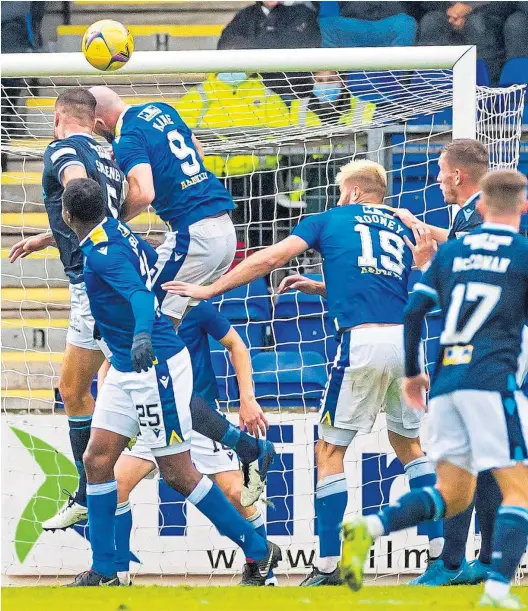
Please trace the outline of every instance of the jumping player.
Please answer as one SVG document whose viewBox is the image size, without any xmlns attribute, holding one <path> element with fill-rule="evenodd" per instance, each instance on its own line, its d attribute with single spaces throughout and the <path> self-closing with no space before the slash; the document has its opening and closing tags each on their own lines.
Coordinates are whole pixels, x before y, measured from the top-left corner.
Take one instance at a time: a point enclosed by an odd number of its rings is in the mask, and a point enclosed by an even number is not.
<svg viewBox="0 0 528 611">
<path fill-rule="evenodd" d="M 111 366 L 97 398 L 89 444 L 83 458 L 88 481 L 87 492 L 90 539 L 93 555 L 92 569 L 80 574 L 72 586 L 118 585 L 115 546 L 115 517 L 117 506 L 117 486 L 114 476 L 114 466 L 130 439 L 140 432 L 144 443 L 151 449 L 165 481 L 197 507 L 224 534 L 241 547 L 254 564 L 254 579 L 264 582 L 281 557 L 280 547 L 264 540 L 247 521 L 243 519 L 212 481 L 200 475 L 191 462 L 190 453 L 191 416 L 189 407 L 192 389 L 192 371 L 189 353 L 175 332 L 169 319 L 160 312 L 152 287 L 150 270 L 156 258 L 155 251 L 120 222 L 106 217 L 104 194 L 100 186 L 90 179 L 75 179 L 69 183 L 63 194 L 63 214 L 65 222 L 77 233 L 84 256 L 84 274 L 90 306 L 98 329 L 111 350 Z"/>
</svg>

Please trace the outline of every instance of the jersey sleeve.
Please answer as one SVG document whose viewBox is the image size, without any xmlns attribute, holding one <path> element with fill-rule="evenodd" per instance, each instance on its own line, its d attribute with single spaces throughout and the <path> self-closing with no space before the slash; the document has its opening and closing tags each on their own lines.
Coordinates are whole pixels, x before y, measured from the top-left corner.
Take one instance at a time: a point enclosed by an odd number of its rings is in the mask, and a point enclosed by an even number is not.
<svg viewBox="0 0 528 611">
<path fill-rule="evenodd" d="M 225 337 L 231 328 L 231 323 L 211 304 L 207 302 L 203 302 L 200 306 L 201 314 L 200 324 L 207 334 L 214 338 L 215 340 L 219 341 Z"/>
<path fill-rule="evenodd" d="M 305 218 L 293 229 L 292 234 L 302 239 L 312 248 L 319 250 L 320 238 L 322 230 L 322 221 L 321 214 L 315 214 Z"/>
<path fill-rule="evenodd" d="M 74 146 L 69 141 L 57 141 L 49 146 L 46 152 L 48 167 L 51 167 L 56 175 L 58 180 L 62 185 L 62 174 L 66 168 L 74 165 L 82 167 L 86 170 L 84 164 L 80 158 Z"/>
<path fill-rule="evenodd" d="M 133 131 L 128 131 L 113 142 L 113 147 L 115 158 L 121 170 L 126 176 L 136 165 L 144 163 L 150 164 L 150 160 L 146 143 L 143 134 L 138 130 Z"/>
</svg>

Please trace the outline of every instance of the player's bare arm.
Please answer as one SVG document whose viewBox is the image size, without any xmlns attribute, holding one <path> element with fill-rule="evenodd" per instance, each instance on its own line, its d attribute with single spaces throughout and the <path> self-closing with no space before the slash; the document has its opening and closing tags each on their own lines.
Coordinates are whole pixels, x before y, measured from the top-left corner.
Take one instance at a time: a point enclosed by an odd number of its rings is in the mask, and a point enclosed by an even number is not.
<svg viewBox="0 0 528 611">
<path fill-rule="evenodd" d="M 419 219 L 407 209 L 403 208 L 394 209 L 394 215 L 402 221 L 411 230 L 417 227 L 424 231 L 428 231 L 433 239 L 440 244 L 445 242 L 448 240 L 449 230 L 425 223 Z"/>
<path fill-rule="evenodd" d="M 199 140 L 198 140 L 194 134 L 192 136 L 192 141 L 201 160 L 205 159 L 205 155 L 203 147 Z"/>
<path fill-rule="evenodd" d="M 219 342 L 228 350 L 230 359 L 236 374 L 240 395 L 240 405 L 239 416 L 241 429 L 247 427 L 248 432 L 258 437 L 265 434 L 269 424 L 267 419 L 255 398 L 252 376 L 252 369 L 250 356 L 248 350 L 240 336 L 233 327 Z"/>
<path fill-rule="evenodd" d="M 284 265 L 294 257 L 308 249 L 308 244 L 302 239 L 297 236 L 290 236 L 276 244 L 268 247 L 250 256 L 225 275 L 209 286 L 200 286 L 182 282 L 172 281 L 163 284 L 162 288 L 171 294 L 186 296 L 196 299 L 205 300 L 224 293 L 232 289 L 250 282 L 266 275 L 272 271 Z"/>
<path fill-rule="evenodd" d="M 412 229 L 414 237 L 415 243 L 413 244 L 406 235 L 403 238 L 406 244 L 411 250 L 416 267 L 422 270 L 428 265 L 435 255 L 437 250 L 437 242 L 432 236 L 431 231 L 425 226 L 413 226 Z"/>
<path fill-rule="evenodd" d="M 129 221 L 138 215 L 150 205 L 155 197 L 155 191 L 151 166 L 146 163 L 142 163 L 133 167 L 127 175 L 128 187 L 128 192 L 121 216 L 122 220 Z"/>
<path fill-rule="evenodd" d="M 319 295 L 326 298 L 326 286 L 324 282 L 311 279 L 298 274 L 294 274 L 286 277 L 282 280 L 279 286 L 278 291 L 279 294 L 283 294 L 289 290 L 297 290 L 306 294 Z"/>
</svg>

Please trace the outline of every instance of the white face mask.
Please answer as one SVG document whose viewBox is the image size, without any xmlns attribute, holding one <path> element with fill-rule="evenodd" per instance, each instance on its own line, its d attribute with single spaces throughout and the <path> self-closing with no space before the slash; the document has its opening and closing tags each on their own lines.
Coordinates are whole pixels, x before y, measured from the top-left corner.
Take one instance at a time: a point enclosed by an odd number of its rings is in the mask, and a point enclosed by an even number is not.
<svg viewBox="0 0 528 611">
<path fill-rule="evenodd" d="M 237 86 L 249 78 L 245 72 L 222 72 L 217 74 L 218 79 L 227 84 L 233 86 Z"/>
</svg>

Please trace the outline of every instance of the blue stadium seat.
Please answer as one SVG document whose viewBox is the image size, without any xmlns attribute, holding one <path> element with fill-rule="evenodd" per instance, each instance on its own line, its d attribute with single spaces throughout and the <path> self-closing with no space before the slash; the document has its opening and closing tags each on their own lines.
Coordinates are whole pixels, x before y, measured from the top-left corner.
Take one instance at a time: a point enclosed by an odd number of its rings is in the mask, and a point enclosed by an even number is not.
<svg viewBox="0 0 528 611">
<path fill-rule="evenodd" d="M 216 350 L 211 352 L 212 365 L 218 385 L 220 402 L 227 402 L 231 406 L 235 406 L 238 404 L 239 392 L 235 374 L 231 364 L 226 350 L 222 348 L 221 352 Z"/>
<path fill-rule="evenodd" d="M 351 94 L 362 99 L 364 101 L 369 101 L 377 104 L 385 102 L 401 100 L 403 93 L 403 89 L 398 79 L 391 73 L 386 71 L 382 72 L 374 71 L 354 71 L 346 73 L 345 78 L 346 85 Z"/>
<path fill-rule="evenodd" d="M 491 87 L 491 81 L 489 73 L 488 67 L 485 61 L 481 59 L 477 59 L 476 66 L 476 82 L 478 86 Z"/>
<path fill-rule="evenodd" d="M 508 87 L 514 84 L 528 84 L 528 57 L 517 57 L 509 60 L 505 63 L 502 69 L 499 81 L 499 87 Z"/>
<path fill-rule="evenodd" d="M 325 361 L 320 354 L 312 352 L 304 352 L 300 355 L 293 352 L 282 352 L 262 352 L 252 359 L 256 397 L 260 404 L 267 407 L 308 407 L 317 408 L 322 397 L 327 378 Z"/>
<path fill-rule="evenodd" d="M 263 278 L 261 278 L 243 286 L 234 289 L 214 299 L 213 301 L 223 315 L 231 321 L 236 320 L 250 320 L 269 321 L 271 317 L 271 301 L 266 282 Z"/>
</svg>

